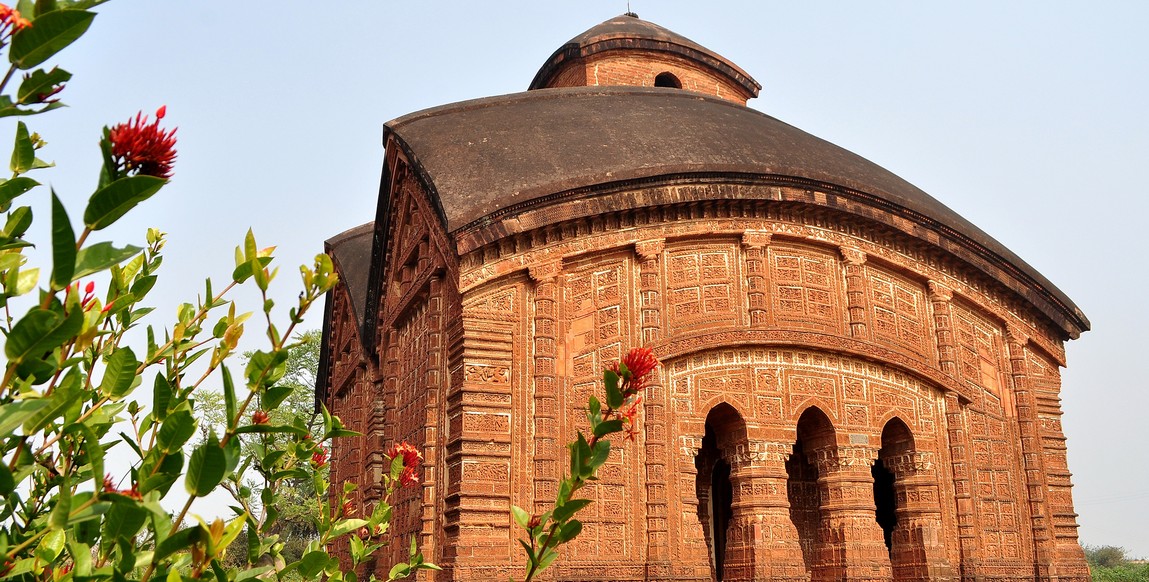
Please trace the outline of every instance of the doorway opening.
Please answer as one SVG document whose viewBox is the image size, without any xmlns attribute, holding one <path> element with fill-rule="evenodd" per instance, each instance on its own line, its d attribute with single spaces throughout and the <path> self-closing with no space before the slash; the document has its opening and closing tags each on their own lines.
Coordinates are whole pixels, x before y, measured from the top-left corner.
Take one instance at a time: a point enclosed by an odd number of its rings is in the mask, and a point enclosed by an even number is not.
<svg viewBox="0 0 1149 582">
<path fill-rule="evenodd" d="M 787 487 L 791 519 L 797 531 L 803 559 L 808 572 L 818 563 L 818 551 L 821 541 L 819 535 L 822 518 L 822 489 L 819 484 L 817 467 L 813 463 L 814 451 L 835 445 L 834 429 L 828 417 L 818 407 L 810 407 L 800 416 L 797 426 L 797 436 L 792 453 L 786 464 L 788 476 Z"/>
<path fill-rule="evenodd" d="M 696 488 L 699 502 L 698 516 L 703 526 L 710 555 L 710 562 L 715 581 L 722 581 L 725 574 L 729 527 L 733 516 L 733 494 L 732 467 L 726 457 L 739 442 L 746 443 L 745 425 L 737 411 L 728 404 L 722 403 L 711 410 L 707 417 L 702 447 L 695 459 L 697 474 Z"/>
</svg>

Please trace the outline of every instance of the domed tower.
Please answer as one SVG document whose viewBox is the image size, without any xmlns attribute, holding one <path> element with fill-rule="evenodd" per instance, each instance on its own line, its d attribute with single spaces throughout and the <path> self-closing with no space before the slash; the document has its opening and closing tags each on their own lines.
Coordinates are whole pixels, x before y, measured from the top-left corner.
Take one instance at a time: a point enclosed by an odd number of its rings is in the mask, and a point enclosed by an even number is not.
<svg viewBox="0 0 1149 582">
<path fill-rule="evenodd" d="M 386 445 L 403 439 L 420 447 L 427 462 L 422 488 L 401 491 L 392 529 L 400 541 L 417 534 L 427 558 L 445 567 L 436 580 L 496 580 L 520 573 L 524 562 L 509 506 L 540 513 L 549 509 L 566 466 L 566 444 L 584 426 L 587 397 L 600 391 L 601 371 L 633 346 L 651 346 L 663 364 L 644 396 L 638 441 L 616 448 L 596 483 L 581 492 L 595 501 L 578 515 L 585 527 L 548 572 L 558 580 L 1086 580 L 1060 423 L 1060 368 L 1066 363 L 1063 343 L 1089 328 L 1086 317 L 1060 290 L 1001 244 L 924 192 L 870 161 L 745 106 L 761 87 L 735 64 L 680 35 L 626 14 L 576 36 L 547 59 L 526 92 L 426 109 L 386 123 L 383 179 L 376 220 L 327 241 L 343 283 L 329 297 L 317 398 L 365 436 L 336 443 L 332 480 L 357 482 L 367 506 L 378 496 Z M 405 557 L 403 542 L 378 567 Z"/>
</svg>

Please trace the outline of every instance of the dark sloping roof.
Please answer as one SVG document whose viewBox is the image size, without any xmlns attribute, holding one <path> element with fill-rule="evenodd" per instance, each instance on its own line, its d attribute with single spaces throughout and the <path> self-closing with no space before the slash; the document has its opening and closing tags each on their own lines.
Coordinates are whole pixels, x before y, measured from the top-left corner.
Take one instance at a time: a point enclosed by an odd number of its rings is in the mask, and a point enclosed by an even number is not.
<svg viewBox="0 0 1149 582">
<path fill-rule="evenodd" d="M 529 90 L 540 89 L 546 86 L 552 75 L 556 73 L 561 64 L 573 58 L 586 57 L 603 51 L 623 48 L 655 50 L 670 53 L 705 64 L 741 86 L 753 97 L 758 95 L 761 85 L 737 65 L 714 52 L 679 34 L 650 22 L 642 20 L 631 14 L 624 14 L 601 23 L 576 36 L 556 50 L 540 69 L 531 83 Z"/>
<path fill-rule="evenodd" d="M 883 206 L 900 207 L 965 239 L 978 254 L 1031 280 L 1026 285 L 1049 294 L 1067 318 L 1084 331 L 1089 325 L 1082 312 L 1056 287 L 1007 248 L 928 194 L 883 168 L 855 154 L 759 112 L 715 97 L 672 89 L 625 87 L 589 87 L 542 90 L 467 101 L 417 112 L 387 123 L 385 131 L 396 138 L 440 205 L 447 231 L 454 232 L 506 209 L 552 194 L 605 183 L 689 173 L 724 173 L 792 177 L 835 185 L 870 196 Z"/>
<path fill-rule="evenodd" d="M 358 327 L 362 328 L 364 322 L 368 279 L 371 267 L 372 245 L 374 229 L 374 223 L 370 222 L 344 232 L 326 241 L 326 247 L 333 256 L 342 283 L 346 288 Z"/>
</svg>

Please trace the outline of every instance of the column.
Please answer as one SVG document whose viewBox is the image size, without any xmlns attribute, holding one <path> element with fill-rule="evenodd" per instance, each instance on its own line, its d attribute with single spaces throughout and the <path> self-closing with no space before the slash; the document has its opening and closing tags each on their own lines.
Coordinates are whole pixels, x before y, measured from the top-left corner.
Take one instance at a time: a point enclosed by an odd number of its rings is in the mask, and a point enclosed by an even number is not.
<svg viewBox="0 0 1149 582">
<path fill-rule="evenodd" d="M 822 520 L 819 530 L 820 543 L 811 580 L 890 581 L 892 574 L 890 562 L 882 531 L 876 520 L 871 468 L 877 457 L 877 449 L 861 446 L 827 446 L 812 450 L 812 456 L 818 472 L 818 482 L 822 503 Z"/>
<path fill-rule="evenodd" d="M 792 451 L 792 443 L 761 441 L 750 441 L 724 454 L 731 464 L 731 481 L 733 492 L 732 517 L 727 540 L 725 572 L 724 580 L 735 581 L 765 580 L 784 581 L 810 580 L 803 559 L 797 531 L 791 519 L 787 485 L 788 476 L 785 464 Z"/>
<path fill-rule="evenodd" d="M 848 321 L 852 337 L 863 338 L 867 337 L 866 296 L 865 271 L 864 267 L 867 257 L 863 251 L 849 246 L 840 246 L 845 271 Z"/>
<path fill-rule="evenodd" d="M 896 509 L 897 519 L 893 534 L 891 557 L 894 579 L 910 581 L 953 580 L 955 575 L 947 557 L 937 474 L 931 453 L 911 451 L 882 459 L 884 466 L 894 475 L 897 504 Z"/>
</svg>

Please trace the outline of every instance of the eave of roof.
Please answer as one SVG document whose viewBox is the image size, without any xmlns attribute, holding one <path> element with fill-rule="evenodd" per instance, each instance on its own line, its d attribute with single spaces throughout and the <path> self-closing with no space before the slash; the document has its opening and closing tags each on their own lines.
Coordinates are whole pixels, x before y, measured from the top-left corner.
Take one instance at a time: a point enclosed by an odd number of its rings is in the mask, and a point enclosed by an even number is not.
<svg viewBox="0 0 1149 582">
<path fill-rule="evenodd" d="M 1054 321 L 1072 321 L 1078 332 L 1089 329 L 1088 320 L 1066 295 L 1007 248 L 931 196 L 885 169 L 853 153 L 757 111 L 715 97 L 674 89 L 626 87 L 592 87 L 541 90 L 462 102 L 413 113 L 387 123 L 385 133 L 399 144 L 439 204 L 446 229 L 453 233 L 503 212 L 557 193 L 613 182 L 695 173 L 791 177 L 839 186 L 869 196 L 883 204 L 901 208 L 965 240 L 964 244 L 1029 281 L 1026 285 L 1044 292 L 1065 314 Z"/>
</svg>

